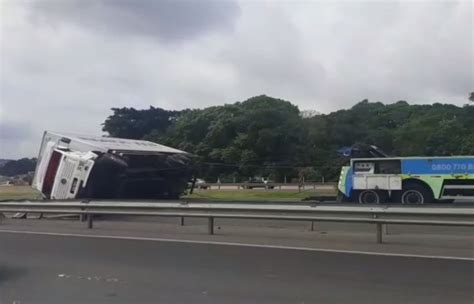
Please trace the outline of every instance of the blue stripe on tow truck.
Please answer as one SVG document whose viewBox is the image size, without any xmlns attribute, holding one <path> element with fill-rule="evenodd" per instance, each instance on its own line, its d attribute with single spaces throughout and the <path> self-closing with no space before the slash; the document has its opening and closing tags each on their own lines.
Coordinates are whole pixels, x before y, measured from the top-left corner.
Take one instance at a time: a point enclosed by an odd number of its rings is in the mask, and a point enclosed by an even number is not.
<svg viewBox="0 0 474 304">
<path fill-rule="evenodd" d="M 453 158 L 448 157 L 444 158 L 403 159 L 402 160 L 402 174 L 470 174 L 474 174 L 474 157 L 469 157 L 463 158 L 459 157 Z"/>
</svg>

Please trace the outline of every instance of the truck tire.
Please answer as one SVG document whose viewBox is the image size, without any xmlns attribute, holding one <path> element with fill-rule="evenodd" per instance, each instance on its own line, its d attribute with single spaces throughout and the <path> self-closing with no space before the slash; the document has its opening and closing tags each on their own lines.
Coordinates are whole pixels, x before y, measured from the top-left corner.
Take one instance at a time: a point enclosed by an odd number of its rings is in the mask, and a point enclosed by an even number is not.
<svg viewBox="0 0 474 304">
<path fill-rule="evenodd" d="M 374 190 L 362 190 L 364 191 L 360 191 L 357 196 L 358 202 L 358 203 L 363 204 L 377 204 L 381 203 L 381 197 L 380 193 Z"/>
<path fill-rule="evenodd" d="M 419 204 L 432 203 L 434 200 L 434 196 L 430 188 L 426 186 L 421 183 L 415 182 L 408 182 L 404 184 L 400 196 L 400 202 L 403 204 Z"/>
</svg>

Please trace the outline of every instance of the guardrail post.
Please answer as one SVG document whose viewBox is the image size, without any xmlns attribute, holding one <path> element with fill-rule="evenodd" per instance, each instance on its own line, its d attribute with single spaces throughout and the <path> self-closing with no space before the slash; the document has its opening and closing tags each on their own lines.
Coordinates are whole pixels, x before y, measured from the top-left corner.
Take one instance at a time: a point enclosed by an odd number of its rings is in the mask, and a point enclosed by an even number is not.
<svg viewBox="0 0 474 304">
<path fill-rule="evenodd" d="M 88 214 L 87 217 L 87 225 L 88 229 L 92 229 L 93 227 L 93 214 Z"/>
<path fill-rule="evenodd" d="M 211 235 L 215 234 L 214 233 L 214 217 L 209 217 L 208 220 L 208 233 Z"/>
<path fill-rule="evenodd" d="M 180 225 L 183 226 L 184 226 L 184 216 L 181 216 L 180 219 Z"/>
<path fill-rule="evenodd" d="M 311 221 L 311 231 L 314 231 L 314 221 Z"/>
<path fill-rule="evenodd" d="M 82 212 L 79 216 L 79 221 L 81 222 L 85 222 L 87 219 L 87 215 L 83 213 Z M 89 202 L 88 200 L 82 200 L 81 203 L 86 204 L 90 203 Z M 79 208 L 83 211 L 86 209 L 83 207 Z"/>
<path fill-rule="evenodd" d="M 382 224 L 380 223 L 376 223 L 376 240 L 378 244 L 382 243 Z"/>
</svg>

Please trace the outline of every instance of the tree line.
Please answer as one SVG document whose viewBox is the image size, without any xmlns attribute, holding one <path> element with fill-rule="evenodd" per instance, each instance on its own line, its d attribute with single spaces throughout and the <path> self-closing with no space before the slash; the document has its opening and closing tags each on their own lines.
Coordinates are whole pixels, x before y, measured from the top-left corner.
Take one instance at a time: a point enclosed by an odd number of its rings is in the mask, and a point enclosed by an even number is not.
<svg viewBox="0 0 474 304">
<path fill-rule="evenodd" d="M 264 176 L 277 181 L 302 177 L 312 180 L 327 179 L 336 180 L 341 166 L 347 160 L 338 153 L 342 148 L 361 143 L 376 145 L 389 154 L 399 156 L 423 156 L 474 155 L 474 105 L 456 106 L 451 104 L 411 105 L 404 100 L 387 105 L 380 102 L 361 101 L 351 108 L 330 113 L 310 116 L 305 115 L 291 102 L 263 95 L 240 102 L 201 109 L 171 111 L 154 107 L 147 109 L 113 108 L 112 113 L 103 124 L 103 130 L 111 136 L 118 137 L 149 140 L 184 150 L 195 155 L 199 176 L 209 180 L 245 180 L 252 176 Z M 474 92 L 468 98 L 473 102 Z"/>
<path fill-rule="evenodd" d="M 364 100 L 347 109 L 337 111 L 327 114 L 303 113 L 291 102 L 263 95 L 254 97 L 242 102 L 199 109 L 176 111 L 153 107 L 148 109 L 114 108 L 103 124 L 103 131 L 114 137 L 149 140 L 181 149 L 195 155 L 198 175 L 210 181 L 242 181 L 254 176 L 263 176 L 278 181 L 297 179 L 303 176 L 308 180 L 320 180 L 323 176 L 328 180 L 337 180 L 340 168 L 347 160 L 339 152 L 346 147 L 362 143 L 376 145 L 389 154 L 396 156 L 425 156 L 474 155 L 474 92 L 467 97 L 472 102 L 461 107 L 450 104 L 411 105 L 405 101 L 386 104 Z M 0 175 L 9 176 L 24 174 L 35 169 L 36 159 L 23 158 L 7 162 L 0 167 Z"/>
</svg>

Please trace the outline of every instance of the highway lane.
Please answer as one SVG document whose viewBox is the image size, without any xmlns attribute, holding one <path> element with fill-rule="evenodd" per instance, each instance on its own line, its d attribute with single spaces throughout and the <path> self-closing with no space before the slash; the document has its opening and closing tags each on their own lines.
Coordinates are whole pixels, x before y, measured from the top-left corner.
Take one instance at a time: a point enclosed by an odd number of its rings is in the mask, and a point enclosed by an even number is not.
<svg viewBox="0 0 474 304">
<path fill-rule="evenodd" d="M 33 303 L 439 303 L 473 303 L 473 261 L 355 254 L 330 252 L 318 252 L 271 248 L 246 247 L 204 244 L 126 240 L 0 233 L 0 303 L 28 304 Z"/>
</svg>

